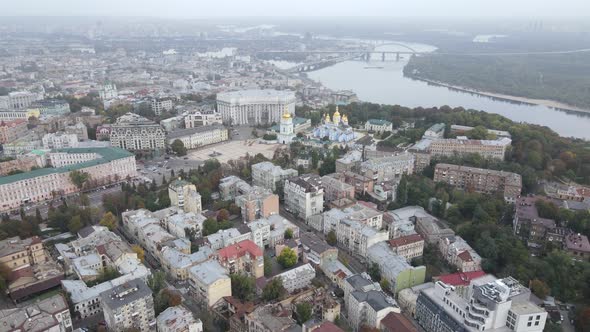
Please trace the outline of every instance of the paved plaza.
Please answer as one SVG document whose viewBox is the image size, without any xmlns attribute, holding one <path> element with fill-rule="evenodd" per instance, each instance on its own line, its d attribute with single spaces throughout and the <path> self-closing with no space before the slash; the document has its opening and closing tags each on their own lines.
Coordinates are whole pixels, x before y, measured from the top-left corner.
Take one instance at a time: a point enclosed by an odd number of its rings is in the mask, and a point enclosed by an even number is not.
<svg viewBox="0 0 590 332">
<path fill-rule="evenodd" d="M 254 155 L 261 153 L 269 159 L 273 157 L 274 151 L 281 145 L 277 144 L 261 144 L 254 140 L 249 140 L 245 141 L 241 140 L 234 140 L 205 147 L 201 149 L 189 152 L 188 157 L 192 160 L 197 160 L 204 161 L 208 159 L 215 158 L 221 163 L 226 163 L 230 160 L 239 158 L 247 154 Z"/>
</svg>

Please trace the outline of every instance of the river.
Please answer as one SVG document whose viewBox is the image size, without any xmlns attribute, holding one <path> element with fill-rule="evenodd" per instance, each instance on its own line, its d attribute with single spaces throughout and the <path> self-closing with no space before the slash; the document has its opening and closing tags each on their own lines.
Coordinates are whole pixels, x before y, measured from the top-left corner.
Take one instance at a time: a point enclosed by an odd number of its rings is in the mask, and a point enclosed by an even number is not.
<svg viewBox="0 0 590 332">
<path fill-rule="evenodd" d="M 383 104 L 397 104 L 409 107 L 439 107 L 445 105 L 453 107 L 461 107 L 499 114 L 518 122 L 525 122 L 549 127 L 562 136 L 590 139 L 590 114 L 563 111 L 540 105 L 531 105 L 500 100 L 429 84 L 425 82 L 404 77 L 403 68 L 408 60 L 409 55 L 402 55 L 403 59 L 398 62 L 395 61 L 395 55 L 383 62 L 379 53 L 373 57 L 370 62 L 360 61 L 346 61 L 315 71 L 307 73 L 309 78 L 320 82 L 325 86 L 333 90 L 352 90 L 357 94 L 360 100 Z M 411 43 L 403 43 L 420 52 L 435 50 L 433 46 Z M 400 46 L 392 45 L 378 47 L 377 50 L 396 51 L 407 50 Z"/>
</svg>

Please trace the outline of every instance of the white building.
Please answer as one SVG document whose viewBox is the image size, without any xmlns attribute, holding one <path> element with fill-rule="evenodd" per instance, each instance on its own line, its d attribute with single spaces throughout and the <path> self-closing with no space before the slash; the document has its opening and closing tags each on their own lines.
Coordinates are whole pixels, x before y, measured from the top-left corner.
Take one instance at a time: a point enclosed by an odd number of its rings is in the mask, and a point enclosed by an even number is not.
<svg viewBox="0 0 590 332">
<path fill-rule="evenodd" d="M 391 132 L 393 129 L 393 124 L 390 122 L 385 120 L 379 119 L 369 119 L 365 124 L 365 130 L 374 132 L 381 133 L 388 131 Z"/>
<path fill-rule="evenodd" d="M 217 301 L 223 297 L 232 295 L 231 288 L 231 280 L 226 271 L 216 260 L 210 260 L 194 266 L 189 270 L 189 279 L 190 291 L 197 303 L 198 303 L 208 308 L 214 305 Z"/>
<path fill-rule="evenodd" d="M 294 93 L 290 91 L 264 90 L 244 90 L 240 91 L 221 93 L 217 95 L 217 109 L 221 114 L 224 122 L 235 125 L 254 124 L 269 124 L 274 122 L 278 123 L 286 108 L 291 115 L 294 115 L 296 98 Z"/>
<path fill-rule="evenodd" d="M 403 174 L 410 175 L 414 173 L 415 156 L 407 152 L 405 152 L 394 156 L 372 159 L 361 163 L 360 168 L 360 174 L 361 174 L 377 182 L 396 180 L 400 180 Z"/>
<path fill-rule="evenodd" d="M 160 115 L 165 112 L 169 112 L 173 109 L 174 105 L 171 99 L 153 99 L 151 102 L 151 108 L 155 115 L 159 116 Z"/>
<path fill-rule="evenodd" d="M 323 229 L 320 229 L 326 234 L 332 231 L 336 231 L 338 224 L 344 220 L 354 221 L 365 226 L 369 226 L 377 230 L 383 229 L 383 213 L 358 202 L 357 204 L 351 206 L 344 209 L 340 209 L 334 208 L 324 213 L 323 214 Z"/>
<path fill-rule="evenodd" d="M 186 212 L 201 213 L 202 211 L 202 201 L 201 196 L 198 192 L 195 185 L 183 180 L 179 179 L 170 183 L 168 189 L 169 197 L 171 202 L 171 206 L 175 206 L 178 207 Z"/>
<path fill-rule="evenodd" d="M 250 239 L 251 235 L 249 232 L 243 234 L 239 232 L 237 228 L 228 228 L 230 229 L 220 230 L 217 233 L 209 235 L 205 237 L 205 243 L 214 250 L 218 250 L 222 248 L 226 247 L 232 244 L 245 240 Z"/>
<path fill-rule="evenodd" d="M 154 122 L 138 115 L 133 113 L 128 113 L 116 119 L 116 123 L 111 126 L 110 137 L 110 141 L 112 146 L 121 148 L 132 151 L 150 151 L 165 149 L 166 135 L 162 127 Z"/>
<path fill-rule="evenodd" d="M 379 231 L 372 227 L 363 224 L 355 220 L 344 219 L 340 221 L 336 228 L 337 242 L 344 248 L 352 254 L 362 257 L 366 257 L 368 248 L 380 242 L 386 241 L 388 238 L 388 233 L 385 231 Z"/>
<path fill-rule="evenodd" d="M 203 332 L 203 325 L 200 319 L 194 317 L 193 313 L 189 309 L 182 305 L 168 308 L 158 315 L 156 322 L 158 332 Z"/>
<path fill-rule="evenodd" d="M 286 209 L 297 217 L 306 220 L 308 220 L 311 216 L 321 214 L 323 211 L 324 197 L 324 191 L 322 186 L 321 179 L 318 175 L 312 174 L 308 174 L 286 179 L 284 187 L 284 198 Z"/>
<path fill-rule="evenodd" d="M 106 84 L 102 86 L 102 87 L 99 91 L 99 98 L 104 101 L 116 98 L 118 94 L 117 88 L 115 84 Z"/>
<path fill-rule="evenodd" d="M 183 142 L 185 149 L 196 149 L 200 147 L 225 141 L 229 139 L 228 130 L 222 126 L 201 126 L 193 128 L 177 130 L 169 133 L 167 139 L 169 146 L 177 139 Z"/>
<path fill-rule="evenodd" d="M 442 138 L 444 137 L 444 133 L 446 126 L 444 123 L 437 123 L 432 126 L 428 129 L 427 129 L 423 135 L 423 138 L 430 139 L 437 139 Z"/>
<path fill-rule="evenodd" d="M 277 189 L 277 184 L 280 184 L 281 188 L 283 186 L 283 182 L 288 178 L 297 176 L 298 174 L 297 170 L 291 169 L 283 169 L 279 166 L 275 166 L 272 162 L 263 162 L 252 165 L 252 185 L 262 187 L 273 191 L 274 193 Z"/>
<path fill-rule="evenodd" d="M 43 99 L 43 94 L 34 93 L 26 91 L 17 91 L 15 92 L 10 92 L 8 95 L 9 102 L 8 100 L 9 105 L 8 105 L 10 109 L 18 110 L 19 109 L 24 109 L 28 107 L 36 101 Z"/>
<path fill-rule="evenodd" d="M 185 123 L 185 127 L 186 129 L 202 126 L 221 125 L 223 122 L 221 114 L 217 112 L 213 112 L 207 113 L 198 111 L 193 113 L 187 114 L 184 119 Z"/>
<path fill-rule="evenodd" d="M 283 283 L 284 288 L 291 294 L 297 290 L 302 289 L 310 285 L 312 280 L 316 277 L 315 269 L 308 262 L 307 264 L 297 267 L 277 275 L 273 278 L 281 278 Z"/>
<path fill-rule="evenodd" d="M 287 230 L 291 230 L 293 238 L 298 239 L 300 232 L 299 227 L 277 214 L 269 216 L 268 218 L 262 218 L 247 224 L 250 229 L 251 240 L 261 248 L 275 248 L 276 245 L 283 244 L 285 239 L 284 235 Z"/>
<path fill-rule="evenodd" d="M 280 144 L 291 144 L 291 143 L 295 136 L 294 131 L 293 118 L 290 113 L 289 114 L 287 110 L 282 116 L 280 122 L 280 129 L 278 134 L 277 139 Z"/>
<path fill-rule="evenodd" d="M 42 139 L 44 149 L 52 149 L 73 148 L 78 147 L 78 138 L 76 134 L 54 133 L 50 133 L 44 135 Z"/>
<path fill-rule="evenodd" d="M 154 307 L 154 302 L 150 288 L 140 279 L 135 279 L 104 292 L 100 296 L 105 320 L 109 329 L 115 331 L 122 331 L 134 328 L 143 331 L 156 331 L 156 325 Z"/>
</svg>

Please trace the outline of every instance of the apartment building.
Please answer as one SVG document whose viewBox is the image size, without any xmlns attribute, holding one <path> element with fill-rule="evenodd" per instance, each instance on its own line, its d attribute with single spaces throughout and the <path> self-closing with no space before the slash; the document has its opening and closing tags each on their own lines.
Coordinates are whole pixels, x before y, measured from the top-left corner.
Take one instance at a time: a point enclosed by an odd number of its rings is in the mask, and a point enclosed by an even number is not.
<svg viewBox="0 0 590 332">
<path fill-rule="evenodd" d="M 32 266 L 42 263 L 48 260 L 48 257 L 43 247 L 41 239 L 37 235 L 29 238 L 21 240 L 19 237 L 8 238 L 4 240 L 0 241 L 0 267 L 11 274 L 18 274 L 18 271 L 22 269 L 27 269 L 32 270 Z"/>
<path fill-rule="evenodd" d="M 387 242 L 380 242 L 368 248 L 367 255 L 368 261 L 378 265 L 382 274 L 382 277 L 388 280 L 390 286 L 390 290 L 394 293 L 396 293 L 403 289 L 415 286 L 424 283 L 426 274 L 426 266 L 421 266 L 415 267 L 409 264 L 405 258 L 394 253 Z"/>
<path fill-rule="evenodd" d="M 205 245 L 209 246 L 212 250 L 217 250 L 235 243 L 240 242 L 244 240 L 251 239 L 251 233 L 249 232 L 241 233 L 238 229 L 234 228 L 228 228 L 230 229 L 220 230 L 217 233 L 206 236 L 204 241 Z"/>
<path fill-rule="evenodd" d="M 200 319 L 194 317 L 193 313 L 188 308 L 183 305 L 178 305 L 180 306 L 169 307 L 157 316 L 156 322 L 157 330 L 159 332 L 203 332 L 203 325 Z"/>
<path fill-rule="evenodd" d="M 355 194 L 360 196 L 364 196 L 365 194 L 373 192 L 374 188 L 374 180 L 371 178 L 363 175 L 348 171 L 344 172 L 331 174 L 330 176 L 351 185 L 355 188 Z"/>
<path fill-rule="evenodd" d="M 456 134 L 462 135 L 476 128 L 474 127 L 467 126 L 461 125 L 451 125 L 450 129 L 451 133 Z M 511 138 L 511 134 L 507 131 L 496 130 L 492 129 L 488 129 L 486 128 L 488 134 L 490 134 L 494 135 L 498 137 L 504 137 Z"/>
<path fill-rule="evenodd" d="M 247 226 L 249 227 L 251 235 L 251 240 L 255 242 L 260 248 L 274 248 L 278 245 L 285 243 L 285 233 L 288 229 L 291 231 L 293 240 L 299 238 L 300 234 L 299 227 L 289 221 L 278 214 L 274 214 L 266 218 L 262 218 L 249 223 Z"/>
<path fill-rule="evenodd" d="M 77 122 L 73 125 L 66 126 L 64 130 L 66 134 L 75 134 L 77 137 L 79 142 L 80 141 L 88 140 L 88 130 L 86 126 L 83 122 Z"/>
<path fill-rule="evenodd" d="M 224 267 L 219 264 L 216 260 L 209 260 L 196 265 L 189 269 L 189 284 L 191 294 L 197 303 L 208 308 L 212 307 L 217 301 L 224 297 L 232 295 L 231 288 L 231 280 Z"/>
<path fill-rule="evenodd" d="M 332 231 L 336 231 L 338 224 L 345 220 L 357 222 L 357 223 L 374 228 L 374 229 L 379 230 L 383 228 L 383 214 L 382 212 L 371 207 L 367 206 L 365 202 L 359 202 L 343 209 L 334 208 L 328 211 L 323 214 L 323 229 L 317 229 L 326 234 Z"/>
<path fill-rule="evenodd" d="M 42 300 L 37 301 L 19 309 L 10 309 L 0 310 L 0 326 L 4 326 L 3 331 L 42 331 L 73 331 L 73 326 L 67 301 L 61 294 L 57 294 Z"/>
<path fill-rule="evenodd" d="M 41 117 L 54 117 L 66 115 L 71 112 L 70 107 L 68 101 L 60 99 L 46 99 L 44 100 L 39 100 L 32 103 L 28 106 L 27 110 L 39 113 Z"/>
<path fill-rule="evenodd" d="M 126 151 L 116 148 L 75 148 L 55 151 L 63 153 L 54 161 L 60 164 L 66 164 L 63 158 L 70 158 L 75 161 L 78 154 L 97 154 L 95 159 L 62 167 L 37 169 L 29 172 L 6 176 L 0 178 L 0 211 L 6 211 L 19 208 L 23 203 L 38 202 L 52 199 L 58 195 L 67 195 L 81 190 L 70 180 L 70 172 L 76 170 L 87 173 L 89 177 L 88 183 L 92 185 L 105 185 L 118 182 L 123 179 L 136 177 L 136 168 L 135 157 Z"/>
<path fill-rule="evenodd" d="M 234 200 L 236 196 L 242 195 L 248 192 L 252 189 L 252 186 L 245 181 L 236 176 L 228 176 L 220 180 L 219 188 L 221 197 L 224 200 Z"/>
<path fill-rule="evenodd" d="M 198 192 L 195 185 L 180 179 L 178 179 L 171 182 L 168 187 L 168 192 L 171 203 L 171 206 L 175 206 L 181 209 L 185 212 L 202 213 L 202 201 L 201 196 Z"/>
<path fill-rule="evenodd" d="M 76 148 L 79 144 L 78 140 L 77 135 L 73 134 L 57 133 L 50 133 L 44 135 L 42 139 L 43 147 L 45 149 L 55 149 L 72 148 Z"/>
<path fill-rule="evenodd" d="M 393 129 L 393 124 L 390 122 L 386 120 L 378 119 L 369 119 L 365 124 L 365 130 L 374 132 L 378 133 L 382 133 L 387 131 L 391 132 Z"/>
<path fill-rule="evenodd" d="M 233 125 L 256 124 L 269 124 L 274 122 L 279 123 L 282 115 L 286 112 L 292 115 L 295 115 L 295 106 L 296 100 L 294 92 L 288 91 L 266 90 L 243 90 L 241 91 L 227 92 L 217 94 L 217 108 L 221 115 L 224 123 L 229 123 Z"/>
<path fill-rule="evenodd" d="M 115 124 L 111 125 L 110 130 L 110 142 L 113 147 L 117 147 L 131 151 L 152 151 L 165 149 L 166 137 L 165 132 L 161 126 L 152 121 L 133 113 L 127 113 L 116 120 Z"/>
<path fill-rule="evenodd" d="M 184 119 L 185 123 L 185 128 L 190 129 L 188 128 L 193 128 L 203 126 L 221 125 L 223 122 L 221 114 L 216 112 L 212 112 L 208 113 L 202 112 L 197 111 L 197 112 L 187 114 Z"/>
<path fill-rule="evenodd" d="M 448 236 L 440 239 L 438 245 L 439 250 L 444 259 L 451 265 L 456 267 L 461 272 L 472 272 L 481 270 L 481 262 L 482 260 L 479 254 L 463 239 L 459 236 Z"/>
<path fill-rule="evenodd" d="M 344 219 L 340 221 L 336 228 L 337 241 L 342 248 L 344 248 L 352 254 L 362 257 L 367 257 L 367 250 L 372 246 L 380 242 L 388 240 L 388 233 L 385 231 L 380 231 L 372 227 L 355 220 Z"/>
<path fill-rule="evenodd" d="M 243 220 L 246 222 L 250 222 L 262 218 L 266 218 L 279 213 L 279 199 L 278 195 L 274 194 L 268 189 L 260 187 L 254 186 L 249 191 L 242 195 L 235 197 L 235 203 L 240 207 Z"/>
<path fill-rule="evenodd" d="M 293 214 L 297 217 L 306 220 L 312 216 L 323 212 L 324 196 L 324 190 L 322 186 L 321 178 L 317 175 L 313 174 L 308 174 L 286 179 L 284 187 L 284 197 L 286 208 L 286 210 Z"/>
<path fill-rule="evenodd" d="M 355 190 L 354 186 L 346 183 L 337 178 L 328 175 L 322 177 L 322 186 L 324 190 L 324 199 L 326 203 L 329 203 L 341 199 L 347 199 L 354 200 L 355 196 Z"/>
<path fill-rule="evenodd" d="M 228 129 L 222 126 L 218 125 L 216 126 L 203 126 L 186 129 L 182 129 L 173 131 L 168 134 L 167 141 L 168 145 L 171 145 L 175 140 L 179 140 L 183 143 L 185 148 L 190 150 L 199 148 L 203 146 L 214 144 L 225 141 L 229 139 Z"/>
<path fill-rule="evenodd" d="M 389 245 L 393 253 L 400 256 L 405 258 L 408 262 L 415 258 L 423 256 L 424 244 L 424 240 L 421 235 L 417 234 L 412 234 L 410 235 L 401 236 L 388 241 Z"/>
<path fill-rule="evenodd" d="M 290 293 L 297 291 L 309 286 L 316 275 L 315 269 L 308 263 L 284 272 L 277 275 L 273 278 L 281 278 L 283 283 L 284 288 Z"/>
<path fill-rule="evenodd" d="M 283 169 L 279 166 L 275 166 L 272 162 L 263 162 L 252 165 L 252 185 L 262 187 L 270 190 L 276 192 L 277 188 L 277 184 L 280 188 L 283 188 L 284 181 L 288 178 L 292 177 L 296 177 L 298 174 L 297 170 L 291 169 Z"/>
<path fill-rule="evenodd" d="M 508 330 L 518 332 L 543 332 L 547 316 L 547 312 L 530 301 L 530 291 L 518 283 L 515 279 L 509 277 L 481 284 L 475 283 L 472 287 L 471 294 L 465 297 L 459 296 L 455 291 L 454 287 L 440 281 L 436 282 L 434 287 L 422 290 L 417 300 L 416 309 L 416 320 L 426 332 L 451 331 L 463 332 Z"/>
<path fill-rule="evenodd" d="M 522 185 L 522 180 L 520 175 L 515 173 L 455 165 L 440 163 L 436 165 L 434 173 L 434 182 L 443 182 L 460 189 L 471 192 L 476 192 L 488 194 L 501 193 L 507 202 L 514 203 L 521 193 Z"/>
<path fill-rule="evenodd" d="M 541 199 L 546 199 L 539 196 L 526 196 L 517 198 L 515 205 L 515 213 L 513 221 L 513 229 L 515 234 L 531 243 L 540 244 L 545 240 L 548 231 L 556 228 L 556 223 L 554 220 L 540 217 L 536 207 L 536 202 Z"/>
<path fill-rule="evenodd" d="M 100 294 L 100 299 L 105 321 L 108 328 L 115 331 L 122 331 L 135 328 L 141 331 L 156 331 L 156 326 L 153 297 L 150 288 L 145 284 L 144 280 L 136 279 L 127 282 L 112 289 L 104 292 Z"/>
<path fill-rule="evenodd" d="M 415 223 L 415 228 L 416 232 L 422 236 L 428 244 L 438 245 L 440 239 L 446 237 L 450 236 L 454 236 L 454 231 L 443 221 L 435 217 L 430 215 L 425 216 L 417 217 Z"/>
<path fill-rule="evenodd" d="M 342 157 L 336 160 L 336 172 L 339 173 L 348 171 L 355 172 L 359 170 L 360 165 L 363 160 L 363 152 L 356 150 L 352 150 Z"/>
<path fill-rule="evenodd" d="M 432 156 L 438 156 L 451 157 L 455 155 L 478 154 L 485 158 L 491 159 L 504 160 L 506 151 L 511 145 L 511 138 L 502 138 L 495 140 L 474 140 L 468 139 L 464 136 L 460 136 L 455 139 L 442 139 L 442 138 L 433 140 L 428 148 L 428 150 Z"/>
<path fill-rule="evenodd" d="M 584 261 L 590 261 L 590 243 L 587 236 L 577 233 L 571 233 L 566 235 L 564 239 L 564 248 L 575 260 Z"/>
<path fill-rule="evenodd" d="M 217 253 L 217 259 L 221 265 L 227 270 L 229 274 L 245 274 L 257 278 L 264 276 L 264 260 L 262 249 L 256 245 L 252 240 L 244 240 L 237 243 L 233 244 L 221 249 Z"/>
<path fill-rule="evenodd" d="M 151 108 L 155 115 L 159 116 L 160 115 L 165 112 L 168 112 L 173 110 L 174 106 L 174 104 L 172 100 L 168 98 L 164 98 L 160 99 L 156 98 L 151 100 Z"/>
<path fill-rule="evenodd" d="M 27 130 L 27 125 L 28 121 L 24 119 L 19 119 L 15 120 L 9 121 L 0 120 L 0 144 L 4 144 L 9 143 L 14 141 L 25 134 Z"/>
<path fill-rule="evenodd" d="M 415 158 L 413 154 L 406 152 L 388 157 L 371 159 L 360 164 L 360 174 L 371 179 L 375 182 L 379 182 L 395 180 L 400 180 L 403 175 L 408 175 L 413 174 L 414 170 Z"/>
</svg>

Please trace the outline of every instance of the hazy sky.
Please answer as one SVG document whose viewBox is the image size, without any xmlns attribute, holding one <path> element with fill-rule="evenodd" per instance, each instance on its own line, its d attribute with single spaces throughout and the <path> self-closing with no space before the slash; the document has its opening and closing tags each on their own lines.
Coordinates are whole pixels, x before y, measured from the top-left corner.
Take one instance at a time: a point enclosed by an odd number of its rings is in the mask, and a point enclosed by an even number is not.
<svg viewBox="0 0 590 332">
<path fill-rule="evenodd" d="M 498 17 L 571 17 L 590 16 L 590 0 L 402 0 L 233 0 L 2 0 L 0 16 L 44 15 L 50 16 L 135 16 L 176 17 L 237 16 L 400 16 L 471 17 L 475 16 Z"/>
</svg>

